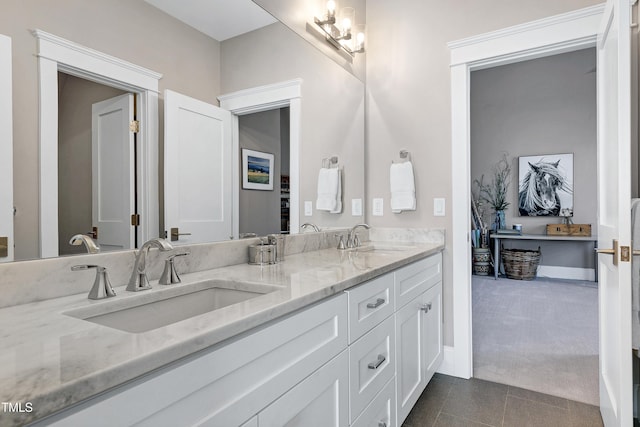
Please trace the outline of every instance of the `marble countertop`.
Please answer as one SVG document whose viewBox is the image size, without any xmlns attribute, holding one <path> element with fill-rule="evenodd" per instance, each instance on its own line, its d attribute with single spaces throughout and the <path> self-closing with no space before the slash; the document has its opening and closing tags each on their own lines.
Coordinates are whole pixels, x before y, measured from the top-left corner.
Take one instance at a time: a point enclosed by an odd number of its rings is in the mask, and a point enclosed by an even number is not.
<svg viewBox="0 0 640 427">
<path fill-rule="evenodd" d="M 0 425 L 21 425 L 43 417 L 203 349 L 392 270 L 443 250 L 443 245 L 436 243 L 414 243 L 399 250 L 374 250 L 342 251 L 327 249 L 290 255 L 282 263 L 266 266 L 239 264 L 181 276 L 183 283 L 172 286 L 189 286 L 207 279 L 223 279 L 228 286 L 242 288 L 246 282 L 274 291 L 239 303 L 142 333 L 130 333 L 66 315 L 69 310 L 99 309 L 101 304 L 126 304 L 134 299 L 169 289 L 152 281 L 153 290 L 136 293 L 126 292 L 123 287 L 116 288 L 117 296 L 108 300 L 92 301 L 84 293 L 0 309 L 2 351 L 0 355 L 0 402 L 31 403 L 32 411 L 18 414 L 0 411 Z"/>
</svg>

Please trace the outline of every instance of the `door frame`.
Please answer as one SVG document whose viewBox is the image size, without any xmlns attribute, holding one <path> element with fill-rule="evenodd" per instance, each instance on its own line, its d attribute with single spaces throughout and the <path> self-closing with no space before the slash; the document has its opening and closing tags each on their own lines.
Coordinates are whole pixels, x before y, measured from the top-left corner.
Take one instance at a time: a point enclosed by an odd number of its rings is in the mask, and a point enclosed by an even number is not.
<svg viewBox="0 0 640 427">
<path fill-rule="evenodd" d="M 290 113 L 290 173 L 290 234 L 297 234 L 299 230 L 300 215 L 299 208 L 299 195 L 300 181 L 299 168 L 301 128 L 301 93 L 302 79 L 294 79 L 286 81 L 242 90 L 219 96 L 220 107 L 231 112 L 232 133 L 233 187 L 233 235 L 236 240 L 239 236 L 239 204 L 240 182 L 239 125 L 239 116 L 265 111 L 289 107 Z"/>
<path fill-rule="evenodd" d="M 37 52 L 39 76 L 39 233 L 40 258 L 58 256 L 58 115 L 58 79 L 57 75 L 59 71 L 92 81 L 134 93 L 138 96 L 137 118 L 141 125 L 137 137 L 138 157 L 137 161 L 138 183 L 138 212 L 140 216 L 140 225 L 138 229 L 138 241 L 143 242 L 159 235 L 158 150 L 158 87 L 161 74 L 37 29 L 31 32 L 37 40 Z"/>
<path fill-rule="evenodd" d="M 597 34 L 604 9 L 604 3 L 567 13 L 448 43 L 451 54 L 450 68 L 451 72 L 452 170 L 452 244 L 451 248 L 453 292 L 454 346 L 445 349 L 445 359 L 439 371 L 464 378 L 470 378 L 473 374 L 471 265 L 471 251 L 469 241 L 471 219 L 470 214 L 470 72 L 474 71 L 596 46 Z"/>
<path fill-rule="evenodd" d="M 0 91 L 3 95 L 0 99 L 0 221 L 0 237 L 7 237 L 7 257 L 0 257 L 0 263 L 13 261 L 14 255 L 14 222 L 13 175 L 13 116 L 12 93 L 12 38 L 0 34 L 0 80 Z"/>
</svg>

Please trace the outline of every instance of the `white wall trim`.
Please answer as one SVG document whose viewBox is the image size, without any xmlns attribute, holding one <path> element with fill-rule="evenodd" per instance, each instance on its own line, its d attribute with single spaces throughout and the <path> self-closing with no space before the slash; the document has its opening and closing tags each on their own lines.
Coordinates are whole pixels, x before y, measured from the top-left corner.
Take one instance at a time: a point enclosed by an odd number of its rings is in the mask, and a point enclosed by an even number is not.
<svg viewBox="0 0 640 427">
<path fill-rule="evenodd" d="M 8 237 L 8 256 L 0 259 L 0 263 L 13 261 L 14 255 L 14 218 L 13 209 L 14 205 L 13 194 L 13 124 L 12 85 L 12 41 L 10 37 L 0 35 L 0 91 L 1 95 L 0 100 L 0 236 Z"/>
<path fill-rule="evenodd" d="M 470 74 L 473 70 L 595 46 L 597 32 L 604 9 L 603 4 L 568 13 L 449 43 L 451 51 L 452 165 L 452 242 L 451 253 L 452 259 L 454 342 L 452 375 L 468 379 L 473 373 L 470 247 L 469 241 L 470 221 Z"/>
<path fill-rule="evenodd" d="M 268 85 L 255 87 L 219 96 L 220 107 L 232 112 L 233 163 L 233 230 L 234 238 L 239 238 L 239 195 L 240 189 L 239 174 L 239 116 L 264 111 L 286 107 L 289 107 L 290 119 L 290 234 L 297 234 L 299 230 L 299 199 L 300 177 L 299 168 L 301 128 L 301 93 L 302 79 L 296 79 Z"/>
<path fill-rule="evenodd" d="M 540 265 L 537 270 L 537 276 L 542 277 L 573 280 L 596 281 L 595 268 L 584 268 L 570 267 L 556 266 Z"/>
<path fill-rule="evenodd" d="M 163 75 L 39 30 L 35 30 L 31 32 L 38 41 L 39 94 L 39 144 L 40 148 L 39 155 L 40 172 L 39 183 L 39 215 L 40 257 L 58 257 L 58 94 L 57 72 L 61 71 L 100 83 L 136 93 L 140 96 L 137 116 L 146 119 L 141 124 L 141 132 L 137 135 L 139 152 L 138 173 L 141 178 L 138 183 L 138 192 L 141 221 L 142 226 L 138 229 L 138 238 L 141 243 L 159 234 L 158 172 L 158 81 Z"/>
<path fill-rule="evenodd" d="M 453 347 L 449 346 L 444 346 L 443 351 L 443 360 L 440 366 L 436 372 L 445 375 L 455 376 L 456 371 L 455 366 L 455 352 Z"/>
</svg>

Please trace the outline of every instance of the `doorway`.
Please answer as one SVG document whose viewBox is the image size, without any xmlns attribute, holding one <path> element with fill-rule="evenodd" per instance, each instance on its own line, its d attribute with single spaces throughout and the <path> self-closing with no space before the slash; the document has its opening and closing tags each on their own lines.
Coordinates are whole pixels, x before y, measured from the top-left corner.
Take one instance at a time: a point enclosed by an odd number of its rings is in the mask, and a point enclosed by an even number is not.
<svg viewBox="0 0 640 427">
<path fill-rule="evenodd" d="M 107 101 L 124 95 L 128 92 L 67 74 L 58 72 L 58 215 L 59 255 L 69 255 L 87 252 L 85 248 L 69 244 L 71 237 L 77 234 L 92 234 L 93 239 L 98 241 L 102 251 L 130 249 L 136 246 L 129 237 L 131 225 L 128 217 L 135 212 L 128 206 L 121 206 L 123 197 L 128 200 L 135 188 L 135 158 L 126 154 L 132 145 L 129 141 L 129 113 L 122 117 L 122 109 L 114 110 L 113 104 Z M 96 112 L 99 123 L 92 127 L 92 110 L 105 102 L 109 105 Z M 105 144 L 100 144 L 100 131 L 109 133 Z M 104 178 L 102 183 L 97 179 L 95 167 L 101 171 Z M 93 201 L 101 193 L 106 206 Z M 115 183 L 123 184 L 126 188 L 112 188 Z M 107 217 L 98 216 L 96 210 L 102 210 Z M 98 226 L 104 219 L 106 227 Z M 105 153 L 100 157 L 101 145 Z M 118 207 L 127 208 L 122 213 Z M 132 173 L 134 180 L 127 179 Z M 114 144 L 122 139 L 123 144 Z M 106 191 L 98 191 L 100 186 Z M 93 134 L 94 126 L 97 132 Z M 97 146 L 92 147 L 94 141 Z"/>
<path fill-rule="evenodd" d="M 479 191 L 479 184 L 491 186 L 496 180 L 493 173 L 501 166 L 508 169 L 505 216 L 507 233 L 515 223 L 520 225 L 522 236 L 532 239 L 501 239 L 500 244 L 506 249 L 524 250 L 541 254 L 536 277 L 531 281 L 501 278 L 496 281 L 476 274 L 472 280 L 474 377 L 515 386 L 598 406 L 598 291 L 595 279 L 594 244 L 589 241 L 548 241 L 546 224 L 561 224 L 560 213 L 571 212 L 574 223 L 595 224 L 597 220 L 597 177 L 597 144 L 596 53 L 594 47 L 471 72 L 470 111 L 470 155 L 471 187 L 476 209 L 484 224 L 492 224 L 493 208 L 486 193 Z M 520 206 L 523 179 L 534 170 L 547 168 L 555 173 L 540 178 L 550 196 L 546 208 L 530 213 Z M 511 277 L 519 277 L 519 264 L 502 262 Z M 494 247 L 492 242 L 481 242 L 485 246 Z M 487 273 L 484 269 L 474 273 Z"/>
<path fill-rule="evenodd" d="M 290 210 L 289 189 L 290 175 L 289 108 L 285 107 L 248 114 L 239 117 L 239 150 L 251 150 L 273 156 L 273 189 L 264 191 L 255 189 L 241 188 L 239 196 L 239 231 L 241 235 L 255 234 L 261 236 L 277 233 L 288 234 L 290 230 Z M 244 156 L 240 152 L 240 158 L 244 160 Z"/>
</svg>

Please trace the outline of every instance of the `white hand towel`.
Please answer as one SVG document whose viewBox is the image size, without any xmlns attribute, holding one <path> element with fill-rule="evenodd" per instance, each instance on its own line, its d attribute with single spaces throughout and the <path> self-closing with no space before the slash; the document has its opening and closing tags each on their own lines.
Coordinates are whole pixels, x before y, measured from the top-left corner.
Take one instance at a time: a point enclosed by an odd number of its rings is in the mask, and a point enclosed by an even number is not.
<svg viewBox="0 0 640 427">
<path fill-rule="evenodd" d="M 409 161 L 401 163 L 392 163 L 390 170 L 391 209 L 393 213 L 398 213 L 404 211 L 416 209 L 415 185 L 412 163 Z"/>
<path fill-rule="evenodd" d="M 336 206 L 332 211 L 331 209 L 330 213 L 341 213 L 342 211 L 342 194 L 341 187 L 342 189 L 341 178 L 341 170 L 339 169 L 335 169 L 333 170 L 337 170 L 337 174 L 338 188 L 336 199 Z"/>
<path fill-rule="evenodd" d="M 328 168 L 321 168 L 318 176 L 316 210 L 332 211 L 336 209 L 339 184 L 339 170 L 335 168 L 334 169 Z"/>
</svg>

